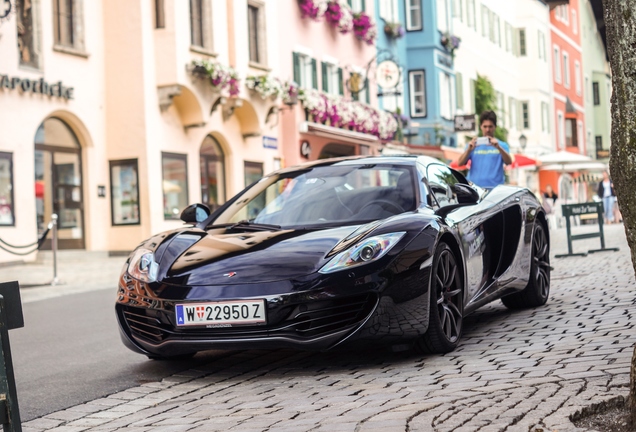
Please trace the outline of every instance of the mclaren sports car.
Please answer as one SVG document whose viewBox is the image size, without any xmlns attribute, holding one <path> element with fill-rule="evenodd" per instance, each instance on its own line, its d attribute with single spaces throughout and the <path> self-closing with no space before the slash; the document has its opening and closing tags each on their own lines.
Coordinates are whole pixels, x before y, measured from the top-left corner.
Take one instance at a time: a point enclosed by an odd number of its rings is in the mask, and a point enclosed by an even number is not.
<svg viewBox="0 0 636 432">
<path fill-rule="evenodd" d="M 119 280 L 116 312 L 123 342 L 131 349 L 152 358 L 183 358 L 204 350 L 284 348 L 318 350 L 374 344 L 413 348 L 432 353 L 450 352 L 459 345 L 466 316 L 485 304 L 500 299 L 508 308 L 532 308 L 546 304 L 550 290 L 549 234 L 545 212 L 536 197 L 525 188 L 502 185 L 487 191 L 471 183 L 459 172 L 433 158 L 418 156 L 368 156 L 321 160 L 273 172 L 248 187 L 211 213 L 204 204 L 193 204 L 182 210 L 183 227 L 145 239 L 128 257 Z"/>
</svg>

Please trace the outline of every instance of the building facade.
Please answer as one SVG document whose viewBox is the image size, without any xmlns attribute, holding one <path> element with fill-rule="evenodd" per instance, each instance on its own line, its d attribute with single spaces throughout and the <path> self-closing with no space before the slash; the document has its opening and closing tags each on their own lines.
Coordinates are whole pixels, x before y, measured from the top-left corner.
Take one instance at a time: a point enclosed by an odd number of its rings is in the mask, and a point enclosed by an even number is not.
<svg viewBox="0 0 636 432">
<path fill-rule="evenodd" d="M 0 107 L 1 115 L 0 162 L 6 170 L 2 198 L 7 213 L 0 228 L 0 238 L 14 245 L 31 243 L 44 231 L 53 214 L 58 214 L 59 247 L 127 252 L 152 233 L 182 226 L 179 212 L 190 202 L 203 202 L 214 208 L 268 171 L 280 167 L 282 156 L 277 125 L 268 114 L 278 101 L 249 87 L 262 75 L 279 73 L 277 2 L 230 0 L 224 2 L 207 0 L 108 1 L 66 1 L 67 9 L 56 9 L 60 2 L 15 0 L 12 4 L 16 10 L 2 22 L 0 43 L 1 71 Z M 0 261 L 31 259 L 0 251 Z"/>
</svg>

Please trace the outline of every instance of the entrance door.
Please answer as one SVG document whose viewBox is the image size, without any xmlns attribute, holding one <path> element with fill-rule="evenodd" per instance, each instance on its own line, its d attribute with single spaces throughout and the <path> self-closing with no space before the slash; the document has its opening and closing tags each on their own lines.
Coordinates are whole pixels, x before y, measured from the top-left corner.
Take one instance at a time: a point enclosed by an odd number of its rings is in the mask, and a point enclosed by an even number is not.
<svg viewBox="0 0 636 432">
<path fill-rule="evenodd" d="M 53 213 L 58 214 L 58 249 L 81 249 L 85 248 L 84 232 L 81 153 L 79 142 L 69 127 L 59 119 L 51 118 L 44 121 L 36 133 L 35 142 L 35 190 L 38 236 L 43 233 L 51 219 Z M 51 249 L 52 233 L 50 233 L 42 249 Z"/>
</svg>

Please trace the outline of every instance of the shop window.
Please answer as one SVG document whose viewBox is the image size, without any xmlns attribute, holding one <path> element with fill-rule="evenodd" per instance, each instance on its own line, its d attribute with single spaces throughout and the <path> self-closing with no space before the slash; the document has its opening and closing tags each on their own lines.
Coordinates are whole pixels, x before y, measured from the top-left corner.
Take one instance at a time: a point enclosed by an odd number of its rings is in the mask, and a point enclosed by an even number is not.
<svg viewBox="0 0 636 432">
<path fill-rule="evenodd" d="M 409 31 L 422 30 L 422 4 L 421 0 L 406 0 L 406 30 Z"/>
<path fill-rule="evenodd" d="M 267 64 L 266 58 L 265 29 L 265 4 L 258 2 L 250 1 L 248 5 L 248 30 L 249 52 L 249 58 L 250 62 L 261 65 Z"/>
<path fill-rule="evenodd" d="M 17 38 L 19 58 L 19 62 L 21 66 L 26 66 L 36 68 L 40 68 L 40 52 L 38 40 L 38 23 L 36 19 L 37 15 L 34 2 L 30 0 L 15 0 L 17 27 Z"/>
<path fill-rule="evenodd" d="M 208 52 L 212 51 L 211 13 L 210 0 L 190 0 L 190 13 L 191 35 L 191 44 L 194 49 L 202 49 Z"/>
<path fill-rule="evenodd" d="M 137 159 L 124 160 L 110 161 L 110 179 L 111 201 L 111 217 L 112 225 L 135 225 L 140 224 L 139 190 L 138 173 L 138 163 Z"/>
<path fill-rule="evenodd" d="M 212 210 L 219 208 L 226 200 L 226 182 L 225 177 L 224 154 L 218 142 L 212 136 L 207 136 L 203 142 L 201 147 L 200 154 L 201 195 L 202 202 Z"/>
<path fill-rule="evenodd" d="M 179 219 L 181 211 L 188 205 L 187 165 L 187 156 L 183 154 L 163 153 L 162 154 L 162 177 L 163 195 L 164 219 Z"/>
<path fill-rule="evenodd" d="M 426 100 L 425 71 L 422 70 L 418 71 L 409 71 L 409 93 L 410 99 L 411 117 L 426 117 L 427 113 Z"/>
<path fill-rule="evenodd" d="M 10 153 L 0 152 L 0 226 L 13 226 L 15 223 L 13 194 L 13 175 L 12 154 Z"/>
</svg>

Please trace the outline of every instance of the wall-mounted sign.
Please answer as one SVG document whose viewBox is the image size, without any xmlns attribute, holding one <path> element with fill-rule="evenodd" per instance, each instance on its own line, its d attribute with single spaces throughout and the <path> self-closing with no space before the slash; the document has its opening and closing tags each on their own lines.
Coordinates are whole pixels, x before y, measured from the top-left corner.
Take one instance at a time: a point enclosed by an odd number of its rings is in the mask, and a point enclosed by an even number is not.
<svg viewBox="0 0 636 432">
<path fill-rule="evenodd" d="M 273 137 L 265 136 L 262 137 L 263 146 L 264 148 L 273 149 L 278 149 L 278 145 L 277 138 Z"/>
<path fill-rule="evenodd" d="M 454 129 L 456 132 L 465 131 L 475 131 L 476 125 L 476 118 L 474 114 L 472 115 L 456 115 L 454 118 Z"/>
<path fill-rule="evenodd" d="M 103 185 L 98 185 L 98 197 L 101 198 L 105 198 L 106 196 L 106 187 Z"/>
<path fill-rule="evenodd" d="M 63 98 L 67 100 L 74 99 L 74 87 L 65 87 L 61 80 L 51 85 L 42 78 L 38 80 L 34 80 L 26 78 L 10 77 L 7 75 L 0 75 L 0 90 L 18 90 L 24 93 L 34 93 Z"/>
<path fill-rule="evenodd" d="M 395 61 L 391 60 L 384 60 L 378 64 L 377 68 L 376 79 L 378 85 L 383 89 L 388 89 L 395 88 L 399 84 L 400 76 L 400 71 L 399 67 Z"/>
<path fill-rule="evenodd" d="M 300 148 L 300 155 L 308 159 L 311 153 L 311 147 L 309 141 L 305 140 L 302 140 Z"/>
</svg>

